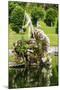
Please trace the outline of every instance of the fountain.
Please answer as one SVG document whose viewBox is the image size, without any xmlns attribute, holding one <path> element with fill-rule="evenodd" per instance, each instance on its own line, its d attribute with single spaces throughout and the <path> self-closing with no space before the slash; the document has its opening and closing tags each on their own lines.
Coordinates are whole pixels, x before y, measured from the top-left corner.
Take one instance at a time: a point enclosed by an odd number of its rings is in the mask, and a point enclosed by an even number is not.
<svg viewBox="0 0 60 90">
<path fill-rule="evenodd" d="M 17 41 L 14 45 L 14 51 L 16 58 L 17 56 L 16 61 L 18 61 L 17 65 L 23 65 L 23 64 L 24 62 L 25 67 L 23 69 L 23 67 L 16 70 L 17 69 L 13 70 L 12 68 L 12 71 L 16 71 L 15 72 L 13 75 L 13 76 L 11 80 L 9 83 L 11 83 L 11 85 L 8 87 L 12 88 L 17 87 L 17 88 L 24 87 L 35 87 L 39 86 L 37 87 L 44 86 L 49 86 L 50 84 L 50 78 L 52 75 L 52 66 L 51 59 L 49 55 L 50 43 L 50 41 L 46 34 L 39 28 L 40 29 L 36 28 L 34 29 L 29 15 L 26 13 L 26 10 L 25 13 L 26 24 L 22 26 L 23 30 L 24 28 L 28 28 L 29 32 L 28 37 L 29 35 L 30 40 L 26 41 L 21 40 Z M 22 57 L 23 62 L 23 63 L 21 63 L 20 64 L 21 59 Z M 12 80 L 13 80 L 14 81 L 13 85 L 12 85 Z M 33 37 L 31 39 L 31 35 L 32 33 Z M 13 77 L 14 77 L 15 74 L 15 78 L 14 79 Z M 9 69 L 11 70 L 11 68 Z M 17 71 L 17 75 L 16 73 Z M 32 84 L 33 83 L 35 84 Z"/>
</svg>

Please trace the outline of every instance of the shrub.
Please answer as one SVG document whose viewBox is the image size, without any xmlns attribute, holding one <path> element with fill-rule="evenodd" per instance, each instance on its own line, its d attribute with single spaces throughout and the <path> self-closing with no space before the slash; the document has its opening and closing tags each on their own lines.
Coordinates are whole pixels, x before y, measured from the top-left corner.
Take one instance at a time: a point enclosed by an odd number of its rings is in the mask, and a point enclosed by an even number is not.
<svg viewBox="0 0 60 90">
<path fill-rule="evenodd" d="M 22 28 L 24 16 L 24 9 L 19 6 L 16 6 L 13 10 L 11 14 L 11 23 L 14 25 L 12 25 L 14 30 L 18 32 L 19 32 L 19 29 Z"/>
<path fill-rule="evenodd" d="M 10 22 L 11 14 L 13 10 L 17 5 L 18 7 L 18 4 L 14 2 L 9 1 L 8 5 L 9 13 L 9 24 Z"/>
<path fill-rule="evenodd" d="M 57 17 L 57 13 L 56 10 L 55 10 L 51 8 L 49 9 L 48 9 L 46 13 L 46 17 L 45 21 L 48 26 L 50 26 L 54 25 L 55 19 Z"/>
<path fill-rule="evenodd" d="M 44 19 L 44 10 L 41 8 L 34 7 L 32 10 L 31 14 L 32 20 L 33 25 L 37 25 L 36 24 L 39 19 Z"/>
<path fill-rule="evenodd" d="M 19 55 L 21 57 L 22 56 L 23 58 L 26 53 L 28 48 L 28 46 L 24 40 L 20 40 L 15 43 L 14 44 L 14 50 L 16 53 L 18 58 Z"/>
</svg>

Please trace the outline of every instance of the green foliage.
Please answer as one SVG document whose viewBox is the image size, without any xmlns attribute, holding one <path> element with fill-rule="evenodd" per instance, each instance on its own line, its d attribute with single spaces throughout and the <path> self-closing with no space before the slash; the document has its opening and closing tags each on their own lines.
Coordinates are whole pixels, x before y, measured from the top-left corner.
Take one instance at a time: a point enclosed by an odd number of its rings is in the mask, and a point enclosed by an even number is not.
<svg viewBox="0 0 60 90">
<path fill-rule="evenodd" d="M 8 5 L 9 13 L 9 24 L 10 22 L 11 14 L 13 10 L 17 5 L 18 7 L 18 4 L 14 2 L 9 1 Z"/>
<path fill-rule="evenodd" d="M 19 40 L 23 40 L 22 39 L 23 36 L 24 40 L 29 40 L 28 28 L 25 32 L 21 33 L 17 33 L 11 29 L 11 26 L 9 24 L 9 48 L 12 49 L 13 49 L 13 43 L 14 43 Z"/>
<path fill-rule="evenodd" d="M 42 5 L 44 8 L 46 10 L 50 8 L 52 8 L 56 10 L 58 10 L 58 4 L 42 4 Z"/>
<path fill-rule="evenodd" d="M 13 47 L 15 48 L 15 51 L 17 54 L 22 56 L 26 53 L 28 46 L 24 40 L 20 41 L 17 41 L 17 46 Z"/>
<path fill-rule="evenodd" d="M 48 26 L 50 26 L 54 25 L 55 19 L 57 17 L 57 13 L 55 9 L 49 8 L 51 9 L 48 9 L 46 13 L 46 17 L 45 21 Z"/>
<path fill-rule="evenodd" d="M 32 20 L 33 25 L 37 25 L 36 24 L 39 19 L 44 19 L 44 10 L 41 8 L 34 7 L 32 10 L 31 14 Z"/>
<path fill-rule="evenodd" d="M 58 85 L 58 72 L 59 74 L 58 69 L 58 56 L 52 56 L 52 70 L 53 76 L 51 78 L 51 85 L 53 86 Z"/>
<path fill-rule="evenodd" d="M 22 28 L 24 16 L 24 9 L 19 6 L 16 6 L 13 10 L 11 14 L 11 22 L 13 27 L 12 27 L 14 31 L 19 32 L 20 28 Z"/>
</svg>

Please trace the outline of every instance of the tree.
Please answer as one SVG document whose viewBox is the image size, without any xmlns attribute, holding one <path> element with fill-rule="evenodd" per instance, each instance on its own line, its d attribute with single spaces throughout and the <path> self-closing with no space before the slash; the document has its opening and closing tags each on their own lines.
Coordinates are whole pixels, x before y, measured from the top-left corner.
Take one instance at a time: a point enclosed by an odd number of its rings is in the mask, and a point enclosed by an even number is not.
<svg viewBox="0 0 60 90">
<path fill-rule="evenodd" d="M 20 28 L 22 28 L 24 17 L 24 9 L 19 6 L 16 6 L 13 10 L 11 14 L 11 19 L 12 27 L 14 31 L 19 32 Z"/>
<path fill-rule="evenodd" d="M 39 19 L 44 19 L 44 10 L 41 8 L 34 7 L 32 10 L 31 15 L 33 25 L 37 25 L 36 24 Z"/>
<path fill-rule="evenodd" d="M 57 17 L 57 13 L 55 9 L 51 8 L 49 9 L 48 9 L 46 13 L 46 17 L 45 21 L 48 26 L 50 26 L 54 25 L 55 19 Z"/>
<path fill-rule="evenodd" d="M 19 5 L 15 2 L 9 1 L 8 5 L 9 13 L 9 24 L 10 22 L 11 14 L 13 10 L 13 9 L 17 6 Z"/>
</svg>

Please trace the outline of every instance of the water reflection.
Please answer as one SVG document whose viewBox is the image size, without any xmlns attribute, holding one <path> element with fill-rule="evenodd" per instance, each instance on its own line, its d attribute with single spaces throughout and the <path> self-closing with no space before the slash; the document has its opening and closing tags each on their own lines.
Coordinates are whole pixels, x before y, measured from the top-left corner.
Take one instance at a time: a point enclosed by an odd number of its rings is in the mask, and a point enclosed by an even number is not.
<svg viewBox="0 0 60 90">
<path fill-rule="evenodd" d="M 18 88 L 31 87 L 35 87 L 46 86 L 46 80 L 47 82 L 46 78 L 44 81 L 43 74 L 41 72 L 41 68 L 39 67 L 27 67 L 25 68 L 9 68 L 9 88 Z"/>
</svg>

